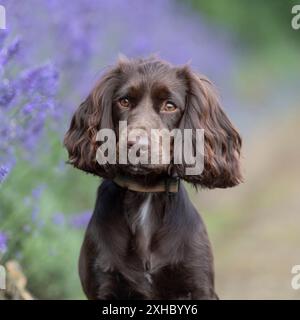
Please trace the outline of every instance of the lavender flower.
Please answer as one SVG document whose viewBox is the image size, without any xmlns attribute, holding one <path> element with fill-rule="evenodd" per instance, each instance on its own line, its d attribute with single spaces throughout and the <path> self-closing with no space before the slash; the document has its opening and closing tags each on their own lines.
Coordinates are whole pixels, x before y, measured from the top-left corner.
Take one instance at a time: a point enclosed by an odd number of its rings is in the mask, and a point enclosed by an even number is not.
<svg viewBox="0 0 300 320">
<path fill-rule="evenodd" d="M 0 65 L 3 66 L 13 59 L 15 55 L 19 52 L 20 48 L 20 40 L 21 39 L 17 38 L 8 46 L 3 48 L 2 49 L 0 52 Z"/>
<path fill-rule="evenodd" d="M 43 192 L 45 188 L 45 185 L 38 185 L 37 187 L 32 190 L 31 195 L 32 208 L 31 217 L 32 222 L 34 222 L 38 227 L 42 227 L 44 224 L 44 223 L 39 216 L 40 210 L 40 208 L 39 201 Z"/>
<path fill-rule="evenodd" d="M 65 222 L 65 218 L 64 214 L 60 213 L 55 213 L 57 214 L 54 214 L 52 218 L 52 222 L 57 225 L 63 225 Z"/>
<path fill-rule="evenodd" d="M 5 3 L 9 12 L 12 30 L 16 34 L 20 33 L 25 43 L 30 44 L 30 48 L 26 48 L 30 57 L 49 59 L 58 67 L 62 76 L 63 86 L 63 91 L 60 97 L 60 103 L 69 115 L 80 99 L 84 96 L 95 81 L 98 71 L 115 60 L 118 53 L 121 52 L 129 56 L 144 56 L 154 52 L 158 53 L 164 58 L 172 62 L 182 64 L 191 60 L 194 67 L 209 75 L 219 85 L 226 84 L 236 58 L 231 39 L 228 34 L 209 25 L 203 18 L 175 0 L 155 1 L 137 0 L 128 1 L 116 0 L 109 1 L 89 0 L 66 1 L 62 7 L 60 0 L 40 1 L 36 0 L 24 1 L 11 0 Z M 32 18 L 32 7 L 40 14 Z M 61 135 L 67 126 L 63 122 Z M 56 13 L 52 16 L 49 12 Z M 46 39 L 43 34 L 48 34 Z"/>
<path fill-rule="evenodd" d="M 39 213 L 40 209 L 37 205 L 34 205 L 34 206 L 31 213 L 31 218 L 32 222 L 37 222 L 38 220 Z"/>
<path fill-rule="evenodd" d="M 40 198 L 42 194 L 45 189 L 45 185 L 43 184 L 38 185 L 36 188 L 35 187 L 32 191 L 32 197 L 35 201 L 40 199 Z"/>
<path fill-rule="evenodd" d="M 16 59 L 16 55 L 20 55 L 24 52 L 24 47 L 20 45 L 21 41 L 19 38 L 9 45 L 5 46 L 5 41 L 7 34 L 0 38 L 2 47 L 0 49 L 0 71 L 3 75 L 0 79 L 0 114 L 1 118 L 0 127 L 0 133 L 1 137 L 0 144 L 0 182 L 2 182 L 7 175 L 12 169 L 17 160 L 15 156 L 17 150 L 21 150 L 20 155 L 25 159 L 35 160 L 37 158 L 34 152 L 44 132 L 46 121 L 57 115 L 56 108 L 55 97 L 58 87 L 58 72 L 52 63 L 48 63 L 38 67 L 28 68 L 26 62 L 22 63 L 22 59 Z M 19 72 L 11 72 L 11 66 L 10 61 L 14 62 L 14 68 L 18 66 L 17 70 L 21 68 Z M 7 163 L 11 164 L 8 167 Z"/>
<path fill-rule="evenodd" d="M 7 107 L 13 99 L 15 95 L 15 89 L 11 83 L 6 79 L 4 79 L 0 85 L 0 107 Z"/>
<path fill-rule="evenodd" d="M 7 244 L 8 238 L 6 234 L 4 232 L 0 231 L 0 253 L 4 254 L 7 250 Z"/>
<path fill-rule="evenodd" d="M 48 98 L 52 97 L 56 94 L 57 90 L 58 78 L 58 73 L 52 64 L 46 64 L 46 65 L 25 71 L 21 76 L 19 85 L 22 94 L 29 95 L 34 95 L 38 94 L 44 96 Z"/>
<path fill-rule="evenodd" d="M 1 49 L 7 36 L 7 30 L 5 29 L 3 30 L 1 30 L 0 35 L 0 47 Z"/>
<path fill-rule="evenodd" d="M 91 218 L 91 212 L 87 211 L 75 215 L 71 218 L 70 223 L 71 226 L 77 229 L 82 229 L 86 227 Z"/>
<path fill-rule="evenodd" d="M 3 182 L 9 173 L 10 172 L 10 168 L 7 166 L 0 166 L 0 183 Z"/>
</svg>

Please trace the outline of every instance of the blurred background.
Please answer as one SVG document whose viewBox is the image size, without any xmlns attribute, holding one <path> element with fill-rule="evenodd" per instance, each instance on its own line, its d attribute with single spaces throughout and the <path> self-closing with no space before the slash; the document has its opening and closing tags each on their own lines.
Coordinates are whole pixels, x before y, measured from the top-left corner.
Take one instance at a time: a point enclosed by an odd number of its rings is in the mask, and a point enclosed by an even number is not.
<svg viewBox="0 0 300 320">
<path fill-rule="evenodd" d="M 300 136 L 300 32 L 291 28 L 292 7 L 297 1 L 274 0 L 262 1 L 233 0 L 187 1 L 165 0 L 157 1 L 85 0 L 61 1 L 57 0 L 29 1 L 1 0 L 0 4 L 6 8 L 7 30 L 0 30 L 0 265 L 12 260 L 18 262 L 28 280 L 27 289 L 36 299 L 84 299 L 78 277 L 77 262 L 84 231 L 92 211 L 99 179 L 85 174 L 65 165 L 67 155 L 62 145 L 62 139 L 74 110 L 85 97 L 106 66 L 114 63 L 120 52 L 130 57 L 145 56 L 154 53 L 176 64 L 190 63 L 194 69 L 208 76 L 218 88 L 225 110 L 241 132 L 243 139 L 243 167 L 245 182 L 236 188 L 221 190 L 201 190 L 197 193 L 189 187 L 191 197 L 206 222 L 215 255 L 216 289 L 221 299 L 300 299 L 300 291 L 291 287 L 292 267 L 300 262 Z"/>
</svg>

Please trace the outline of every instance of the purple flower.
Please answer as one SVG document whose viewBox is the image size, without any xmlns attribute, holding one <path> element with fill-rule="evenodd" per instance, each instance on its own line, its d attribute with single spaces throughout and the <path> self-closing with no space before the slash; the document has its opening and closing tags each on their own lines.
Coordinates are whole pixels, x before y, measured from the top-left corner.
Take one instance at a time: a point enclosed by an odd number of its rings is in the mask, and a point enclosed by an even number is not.
<svg viewBox="0 0 300 320">
<path fill-rule="evenodd" d="M 55 214 L 54 214 L 52 218 L 52 222 L 57 225 L 63 225 L 65 222 L 65 216 L 61 213 L 57 213 Z"/>
<path fill-rule="evenodd" d="M 4 43 L 7 36 L 7 30 L 0 30 L 0 48 L 4 46 Z"/>
<path fill-rule="evenodd" d="M 34 200 L 38 200 L 41 197 L 43 190 L 44 192 L 45 186 L 44 184 L 41 184 L 39 185 L 35 188 L 32 191 L 32 196 Z"/>
<path fill-rule="evenodd" d="M 38 185 L 37 187 L 33 189 L 31 193 L 32 205 L 31 220 L 39 226 L 41 227 L 43 224 L 42 220 L 39 218 L 40 208 L 39 201 L 41 197 L 43 190 L 44 192 L 45 186 L 43 185 Z"/>
<path fill-rule="evenodd" d="M 9 8 L 11 25 L 14 32 L 20 34 L 26 46 L 26 59 L 50 59 L 60 71 L 63 85 L 60 97 L 60 102 L 66 113 L 70 113 L 81 98 L 85 95 L 95 81 L 96 73 L 106 65 L 113 62 L 119 52 L 132 56 L 146 56 L 154 52 L 158 53 L 165 59 L 181 64 L 192 61 L 194 67 L 209 75 L 214 80 L 218 80 L 218 85 L 227 83 L 228 77 L 236 58 L 233 41 L 223 30 L 214 28 L 200 15 L 193 12 L 189 7 L 172 0 L 159 1 L 133 0 L 129 2 L 118 0 L 106 1 L 88 0 L 65 1 L 64 6 L 57 0 L 21 2 L 16 0 L 11 0 Z M 38 18 L 32 20 L 32 5 L 38 13 Z M 41 85 L 43 91 L 51 86 Z M 62 133 L 65 128 L 65 124 L 61 122 Z M 54 11 L 55 15 L 48 14 Z M 29 78 L 35 77 L 33 73 Z"/>
<path fill-rule="evenodd" d="M 58 72 L 52 63 L 48 63 L 38 67 L 28 68 L 27 63 L 19 53 L 26 51 L 24 47 L 20 48 L 20 40 L 17 39 L 7 46 L 3 46 L 6 34 L 2 36 L 0 52 L 0 115 L 1 119 L 0 126 L 0 133 L 1 137 L 0 142 L 0 184 L 11 170 L 16 161 L 15 154 L 19 154 L 22 160 L 35 160 L 39 158 L 34 152 L 39 144 L 47 121 L 57 116 L 56 105 L 54 98 L 56 94 L 58 86 Z M 14 62 L 13 67 L 7 63 L 12 60 Z M 7 167 L 7 163 L 12 164 Z M 18 59 L 15 58 L 18 53 Z"/>
<path fill-rule="evenodd" d="M 4 181 L 8 174 L 9 174 L 10 170 L 9 166 L 1 166 L 0 164 L 0 183 Z"/>
<path fill-rule="evenodd" d="M 7 48 L 3 48 L 0 52 L 0 65 L 2 65 L 2 66 L 6 64 L 19 52 L 20 48 L 20 43 L 21 43 L 20 39 L 16 38 Z"/>
<path fill-rule="evenodd" d="M 31 219 L 33 222 L 37 222 L 38 221 L 39 211 L 40 213 L 40 208 L 36 205 L 34 205 L 34 206 L 31 213 Z"/>
<path fill-rule="evenodd" d="M 71 218 L 70 223 L 71 226 L 78 229 L 81 229 L 86 227 L 91 218 L 91 212 L 87 211 L 75 215 Z"/>
<path fill-rule="evenodd" d="M 7 235 L 3 232 L 0 231 L 0 253 L 2 253 L 2 254 L 6 252 L 7 250 L 7 243 L 8 239 Z"/>
<path fill-rule="evenodd" d="M 52 97 L 56 94 L 57 90 L 58 78 L 58 72 L 51 63 L 46 65 L 25 71 L 21 76 L 19 86 L 22 93 L 26 95 L 38 94 L 42 96 L 48 97 Z"/>
<path fill-rule="evenodd" d="M 15 95 L 15 89 L 10 83 L 8 80 L 3 80 L 1 84 L 0 82 L 0 106 L 7 107 L 13 99 Z"/>
</svg>

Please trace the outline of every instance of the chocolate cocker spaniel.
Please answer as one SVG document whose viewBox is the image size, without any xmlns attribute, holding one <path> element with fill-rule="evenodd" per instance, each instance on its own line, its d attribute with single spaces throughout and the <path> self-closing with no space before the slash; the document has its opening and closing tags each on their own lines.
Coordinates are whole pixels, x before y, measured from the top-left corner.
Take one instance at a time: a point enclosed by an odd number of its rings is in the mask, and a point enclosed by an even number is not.
<svg viewBox="0 0 300 320">
<path fill-rule="evenodd" d="M 79 107 L 73 117 L 68 131 L 65 136 L 64 143 L 69 155 L 69 163 L 81 170 L 102 177 L 103 181 L 99 187 L 93 215 L 87 229 L 81 251 L 79 265 L 80 278 L 84 292 L 89 299 L 218 299 L 214 286 L 214 272 L 211 248 L 204 223 L 189 198 L 182 181 L 204 188 L 224 188 L 236 186 L 242 180 L 239 163 L 241 144 L 241 137 L 222 109 L 211 82 L 203 76 L 197 74 L 188 66 L 177 67 L 154 57 L 143 59 L 128 59 L 124 57 L 105 73 L 86 99 Z M 198 174 L 187 174 L 186 168 L 192 166 L 184 161 L 180 163 L 171 157 L 169 163 L 152 163 L 120 161 L 121 143 L 129 150 L 135 148 L 135 155 L 139 156 L 148 152 L 151 146 L 151 140 L 144 139 L 143 135 L 150 133 L 151 129 L 170 130 L 176 129 L 180 131 L 202 129 L 204 133 L 203 148 L 203 170 Z M 102 143 L 107 143 L 107 140 L 100 141 L 98 133 L 102 129 L 109 129 L 115 133 L 116 148 L 111 145 L 113 151 L 110 159 L 116 159 L 114 163 L 97 161 L 97 153 Z M 196 154 L 197 142 L 194 132 L 188 142 L 191 150 Z M 136 139 L 129 138 L 133 129 L 143 133 L 137 135 Z M 170 141 L 169 155 L 174 149 L 174 136 Z M 127 123 L 126 134 L 120 128 L 121 123 Z M 159 158 L 165 151 L 161 146 L 158 151 Z M 107 151 L 101 153 L 102 158 L 109 155 Z"/>
</svg>

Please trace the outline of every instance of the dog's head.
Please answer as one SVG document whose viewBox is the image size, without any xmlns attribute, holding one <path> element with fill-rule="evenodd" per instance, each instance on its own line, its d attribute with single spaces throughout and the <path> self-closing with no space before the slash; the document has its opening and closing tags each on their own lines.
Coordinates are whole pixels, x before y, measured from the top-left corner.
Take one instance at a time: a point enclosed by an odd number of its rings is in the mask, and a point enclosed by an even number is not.
<svg viewBox="0 0 300 320">
<path fill-rule="evenodd" d="M 158 175 L 166 174 L 171 164 L 173 169 L 179 177 L 194 184 L 209 188 L 234 186 L 242 180 L 239 163 L 241 139 L 238 133 L 220 106 L 217 96 L 210 81 L 194 72 L 188 66 L 176 67 L 156 58 L 129 60 L 123 57 L 115 66 L 105 73 L 88 97 L 79 107 L 73 116 L 70 127 L 65 137 L 64 143 L 69 153 L 69 163 L 82 170 L 107 178 L 112 178 L 121 171 L 133 176 Z M 192 129 L 192 135 L 189 142 L 194 155 L 197 147 L 196 129 L 204 129 L 204 164 L 203 171 L 198 174 L 186 175 L 186 169 L 189 165 L 184 162 L 185 156 L 182 163 L 174 163 L 172 156 L 176 139 L 171 135 L 167 146 L 161 142 L 165 133 L 173 130 L 181 132 L 185 129 Z M 102 129 L 111 129 L 116 135 L 115 141 L 101 141 L 110 144 L 116 142 L 115 154 L 117 163 L 100 163 L 95 158 L 101 144 L 98 133 Z M 127 161 L 133 154 L 141 160 L 137 163 L 120 161 L 120 154 L 125 150 Z M 158 162 L 153 163 L 151 155 L 155 157 Z M 161 160 L 169 158 L 169 163 Z M 159 147 L 150 149 L 155 145 Z M 125 122 L 128 126 L 124 129 Z"/>
</svg>

